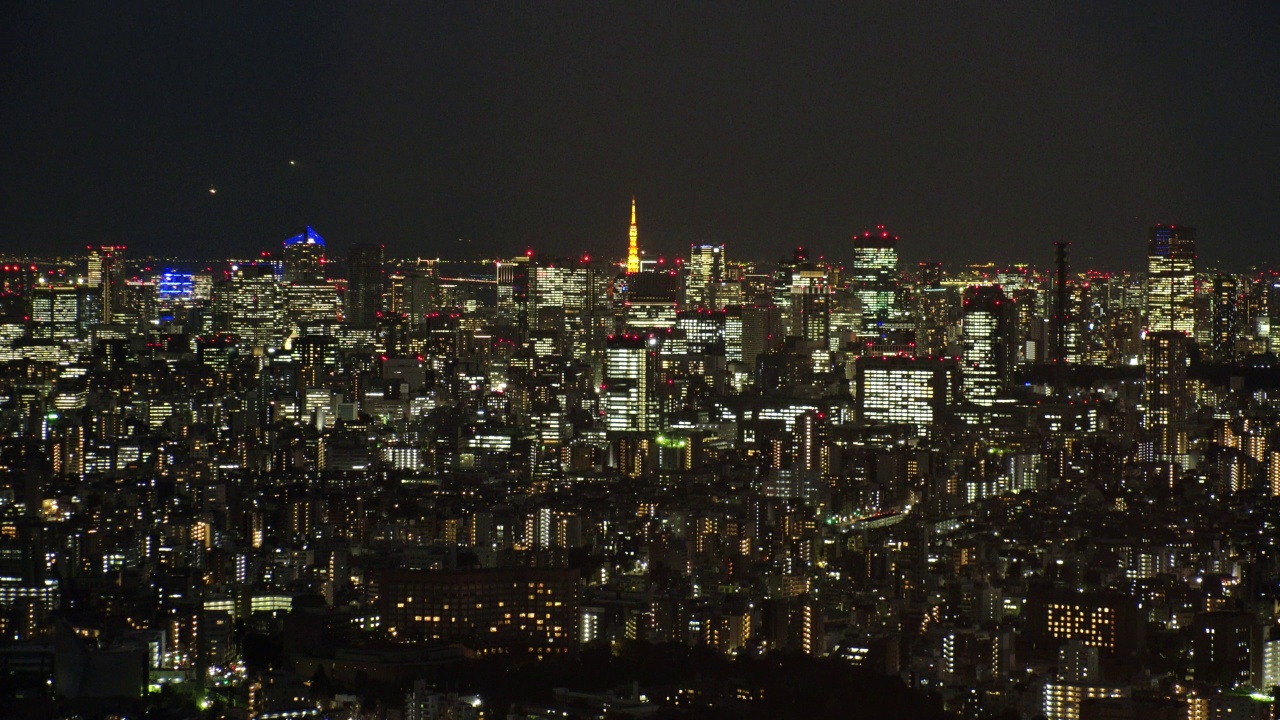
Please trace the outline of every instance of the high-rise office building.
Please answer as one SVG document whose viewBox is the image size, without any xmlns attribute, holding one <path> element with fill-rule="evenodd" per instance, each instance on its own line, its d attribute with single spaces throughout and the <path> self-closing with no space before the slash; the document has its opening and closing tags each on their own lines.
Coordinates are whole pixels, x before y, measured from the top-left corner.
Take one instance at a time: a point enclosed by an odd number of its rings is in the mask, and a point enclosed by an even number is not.
<svg viewBox="0 0 1280 720">
<path fill-rule="evenodd" d="M 965 291 L 962 311 L 964 390 L 965 399 L 971 403 L 988 406 L 994 404 L 999 393 L 1008 387 L 1016 364 L 1017 346 L 1015 335 L 1017 320 L 1015 308 L 999 286 L 972 286 Z"/>
<path fill-rule="evenodd" d="M 832 288 L 832 271 L 824 265 L 803 260 L 792 265 L 790 269 L 789 291 L 785 301 L 788 335 L 821 342 L 825 349 L 829 335 L 830 295 Z"/>
<path fill-rule="evenodd" d="M 1195 337 L 1195 277 L 1196 257 L 1194 228 L 1158 225 L 1150 229 L 1148 242 L 1147 327 L 1151 332 L 1176 331 Z"/>
<path fill-rule="evenodd" d="M 897 236 L 892 235 L 881 225 L 876 230 L 853 236 L 853 260 L 849 270 L 849 284 L 861 302 L 863 315 L 863 328 L 871 332 L 879 324 L 893 316 L 896 311 L 899 285 L 898 268 Z"/>
<path fill-rule="evenodd" d="M 1054 363 L 1063 364 L 1070 362 L 1069 343 L 1070 328 L 1076 321 L 1072 314 L 1073 308 L 1071 302 L 1071 281 L 1068 273 L 1070 242 L 1055 242 L 1055 261 L 1056 272 L 1053 280 L 1052 301 L 1048 302 L 1048 295 L 1046 295 L 1050 334 L 1043 339 L 1043 358 Z"/>
<path fill-rule="evenodd" d="M 953 345 L 957 345 L 961 300 L 961 294 L 955 287 L 940 287 L 938 288 L 923 288 L 914 294 L 915 307 L 914 312 L 917 324 L 916 335 L 917 353 L 927 355 L 952 355 Z"/>
<path fill-rule="evenodd" d="M 350 324 L 363 327 L 376 326 L 382 307 L 384 287 L 385 267 L 384 249 L 382 245 L 366 244 L 358 244 L 353 246 L 349 255 L 347 271 L 348 275 L 345 306 L 346 312 L 346 321 Z"/>
<path fill-rule="evenodd" d="M 529 270 L 529 291 L 528 308 L 530 328 L 558 333 L 561 337 L 563 353 L 590 361 L 598 359 L 603 351 L 605 338 L 612 332 L 614 319 L 611 295 L 612 281 L 617 273 L 617 265 L 597 260 L 566 260 L 535 257 Z"/>
<path fill-rule="evenodd" d="M 683 332 L 688 354 L 695 355 L 724 355 L 726 351 L 726 338 L 727 312 L 700 309 L 680 311 L 677 316 L 676 328 Z M 739 311 L 737 318 L 738 351 L 740 356 L 741 338 L 741 315 Z"/>
<path fill-rule="evenodd" d="M 497 286 L 497 307 L 499 320 L 520 327 L 528 327 L 528 308 L 530 285 L 530 256 L 519 256 L 508 260 L 497 261 L 495 271 Z"/>
<path fill-rule="evenodd" d="M 108 324 L 114 322 L 116 315 L 121 311 L 125 282 L 124 253 L 126 248 L 122 246 L 107 246 L 89 247 L 87 266 L 88 286 L 98 290 L 101 310 L 101 323 Z"/>
<path fill-rule="evenodd" d="M 55 285 L 41 284 L 32 289 L 30 301 L 31 337 L 39 339 L 69 341 L 88 338 L 91 327 L 101 322 L 101 291 L 84 285 L 73 285 L 65 284 Z"/>
<path fill-rule="evenodd" d="M 658 345 L 658 339 L 651 335 L 627 334 L 607 338 L 604 386 L 602 391 L 607 430 L 647 432 L 659 429 L 658 419 L 652 410 Z"/>
<path fill-rule="evenodd" d="M 960 392 L 960 374 L 956 360 L 947 358 L 917 358 L 901 356 L 860 357 L 856 362 L 856 398 L 859 422 L 916 426 L 921 435 L 925 434 L 929 426 L 944 419 L 949 409 L 957 402 Z"/>
<path fill-rule="evenodd" d="M 292 324 L 337 323 L 341 315 L 341 305 L 336 286 L 328 282 L 287 284 L 283 285 L 288 316 Z"/>
<path fill-rule="evenodd" d="M 416 265 L 391 275 L 389 279 L 389 290 L 387 296 L 387 305 L 390 312 L 407 318 L 409 327 L 414 329 L 422 327 L 426 314 L 439 310 L 442 303 L 442 294 L 439 279 L 439 272 L 436 262 L 432 260 L 420 260 Z"/>
<path fill-rule="evenodd" d="M 678 273 L 662 270 L 651 270 L 628 275 L 624 304 L 624 323 L 629 329 L 644 330 L 657 328 L 666 329 L 675 327 L 680 290 Z"/>
<path fill-rule="evenodd" d="M 157 295 L 160 302 L 167 305 L 188 303 L 196 299 L 195 288 L 195 276 L 191 273 L 178 271 L 173 269 L 166 269 L 158 278 L 156 285 Z"/>
<path fill-rule="evenodd" d="M 31 292 L 36 285 L 34 265 L 24 265 L 16 263 L 6 263 L 0 266 L 0 320 L 10 320 L 25 321 L 30 315 Z"/>
<path fill-rule="evenodd" d="M 819 342 L 824 349 L 829 347 L 832 295 L 830 287 L 824 283 L 804 286 L 803 292 L 793 297 L 792 312 L 796 319 L 795 324 L 798 330 L 798 336 L 810 341 Z"/>
<path fill-rule="evenodd" d="M 689 262 L 686 268 L 685 306 L 693 308 L 705 307 L 710 308 L 716 305 L 715 290 L 725 278 L 725 245 L 691 245 Z"/>
<path fill-rule="evenodd" d="M 774 307 L 778 308 L 785 317 L 789 317 L 794 280 L 793 275 L 796 270 L 811 266 L 807 249 L 803 247 L 796 247 L 793 251 L 791 258 L 780 260 L 769 284 L 770 301 Z"/>
<path fill-rule="evenodd" d="M 1165 462 L 1185 462 L 1188 451 L 1188 427 L 1192 404 L 1188 384 L 1187 371 L 1191 338 L 1181 331 L 1168 330 L 1147 334 L 1144 397 L 1146 408 L 1144 423 L 1151 445 L 1150 460 Z"/>
<path fill-rule="evenodd" d="M 780 310 L 775 307 L 752 306 L 743 306 L 741 317 L 741 361 L 753 369 L 759 356 L 780 345 L 784 337 L 784 323 Z"/>
<path fill-rule="evenodd" d="M 281 346 L 290 329 L 285 321 L 285 296 L 282 286 L 276 279 L 274 268 L 268 264 L 255 265 L 240 265 L 234 270 L 230 279 L 216 284 L 214 292 L 215 324 L 219 330 L 224 330 L 234 335 L 238 344 L 244 348 L 258 347 L 276 348 Z"/>
<path fill-rule="evenodd" d="M 1220 274 L 1214 279 L 1213 286 L 1212 305 L 1213 311 L 1211 348 L 1214 359 L 1220 362 L 1230 362 L 1235 359 L 1236 345 L 1240 323 L 1238 308 L 1239 302 L 1239 288 L 1235 276 Z"/>
<path fill-rule="evenodd" d="M 325 243 L 323 238 L 316 233 L 312 227 L 307 226 L 303 233 L 286 239 L 283 244 L 284 281 L 288 283 L 309 285 L 323 284 L 325 279 Z"/>
<path fill-rule="evenodd" d="M 724 310 L 725 322 L 724 326 L 725 356 L 726 362 L 733 363 L 741 363 L 743 359 L 743 308 L 739 305 L 734 305 Z"/>
</svg>

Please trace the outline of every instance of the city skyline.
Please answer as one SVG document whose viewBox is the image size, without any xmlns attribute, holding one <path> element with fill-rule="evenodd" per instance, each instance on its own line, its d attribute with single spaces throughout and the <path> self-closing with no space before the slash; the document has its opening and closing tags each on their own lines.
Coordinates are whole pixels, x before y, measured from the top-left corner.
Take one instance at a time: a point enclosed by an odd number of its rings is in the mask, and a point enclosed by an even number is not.
<svg viewBox="0 0 1280 720">
<path fill-rule="evenodd" d="M 1280 347 L 1280 93 L 1280 8 L 1094 2 L 556 3 L 62 5 L 22 1 L 0 8 L 0 389 L 0 714 L 25 720 L 520 720 L 573 719 L 1274 720 L 1280 713 Z"/>
<path fill-rule="evenodd" d="M 2 37 L 13 59 L 0 115 L 7 128 L 0 168 L 0 242 L 17 253 L 52 247 L 68 255 L 86 242 L 129 245 L 140 255 L 200 244 L 216 257 L 251 252 L 284 227 L 320 226 L 338 242 L 384 244 L 392 256 L 454 256 L 467 243 L 510 255 L 531 245 L 574 255 L 617 236 L 619 205 L 638 195 L 650 248 L 670 254 L 692 243 L 730 243 L 742 257 L 769 259 L 770 247 L 804 245 L 830 255 L 853 232 L 883 224 L 903 235 L 906 259 L 1025 261 L 1026 246 L 1072 241 L 1076 257 L 1106 268 L 1138 265 L 1141 236 L 1155 222 L 1195 224 L 1205 263 L 1236 269 L 1241 257 L 1277 262 L 1276 139 L 1265 120 L 1276 116 L 1277 51 L 1261 30 L 1274 25 L 1274 8 L 1227 11 L 1147 5 L 1020 8 L 979 4 L 925 12 L 874 3 L 790 11 L 748 3 L 733 14 L 702 5 L 667 11 L 628 6 L 569 13 L 554 7 L 501 13 L 482 6 L 356 12 L 318 5 L 307 12 L 169 9 L 163 12 L 18 6 Z M 283 33 L 307 37 L 306 54 L 277 39 Z"/>
<path fill-rule="evenodd" d="M 488 265 L 387 257 L 382 244 L 338 244 L 309 224 L 256 257 L 182 269 L 133 257 L 124 245 L 93 245 L 68 263 L 0 263 L 0 646 L 9 665 L 0 696 L 15 700 L 21 717 L 83 717 L 95 704 L 211 720 L 474 720 L 571 716 L 574 707 L 631 707 L 641 714 L 732 707 L 749 717 L 787 717 L 795 707 L 772 679 L 735 680 L 726 693 L 690 694 L 685 679 L 767 665 L 803 675 L 796 692 L 816 698 L 870 678 L 899 693 L 877 716 L 1079 720 L 1101 709 L 1137 720 L 1156 707 L 1189 719 L 1237 713 L 1245 702 L 1271 716 L 1280 679 L 1279 562 L 1269 554 L 1280 495 L 1280 274 L 1218 274 L 1199 266 L 1196 228 L 1158 224 L 1147 229 L 1147 271 L 1104 273 L 1073 270 L 1070 248 L 1058 244 L 1055 270 L 903 263 L 900 236 L 884 225 L 854 235 L 847 263 L 794 246 L 774 264 L 743 265 L 729 244 L 698 245 L 666 265 L 645 257 L 644 215 L 633 201 L 627 238 L 603 256 L 513 255 Z M 548 706 L 511 684 L 566 670 L 565 687 Z M 700 658 L 673 686 L 635 668 L 637 654 L 673 668 L 691 652 Z"/>
</svg>

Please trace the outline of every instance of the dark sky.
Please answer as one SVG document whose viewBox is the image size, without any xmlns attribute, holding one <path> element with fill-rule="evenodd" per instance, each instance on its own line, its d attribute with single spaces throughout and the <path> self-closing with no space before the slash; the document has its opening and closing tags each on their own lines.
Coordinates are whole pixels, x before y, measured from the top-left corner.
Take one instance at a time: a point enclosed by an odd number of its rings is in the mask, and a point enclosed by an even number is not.
<svg viewBox="0 0 1280 720">
<path fill-rule="evenodd" d="M 850 234 L 883 223 L 901 235 L 904 258 L 1051 262 L 1051 241 L 1070 239 L 1077 264 L 1139 265 L 1147 226 L 1158 221 L 1195 225 L 1205 261 L 1239 268 L 1280 258 L 1280 4 L 1152 2 L 749 2 L 259 3 L 20 2 L 0 8 L 0 252 L 74 252 L 92 242 L 123 242 L 134 251 L 209 257 L 269 249 L 310 222 L 339 254 L 355 242 L 384 242 L 390 254 L 461 256 L 524 251 L 624 253 L 630 195 L 638 195 L 642 246 L 669 253 L 696 241 L 726 241 L 731 257 L 774 259 L 796 243 L 843 259 Z"/>
</svg>

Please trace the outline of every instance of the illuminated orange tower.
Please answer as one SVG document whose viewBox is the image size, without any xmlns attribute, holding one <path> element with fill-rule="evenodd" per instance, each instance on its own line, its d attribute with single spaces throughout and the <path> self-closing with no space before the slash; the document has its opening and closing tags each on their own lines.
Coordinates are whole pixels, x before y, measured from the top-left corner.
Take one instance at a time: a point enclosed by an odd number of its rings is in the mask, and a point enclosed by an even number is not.
<svg viewBox="0 0 1280 720">
<path fill-rule="evenodd" d="M 632 199 L 631 217 L 629 233 L 629 246 L 626 267 L 626 271 L 629 275 L 640 271 L 640 263 L 638 245 L 638 230 L 636 220 L 636 203 L 634 195 Z"/>
</svg>

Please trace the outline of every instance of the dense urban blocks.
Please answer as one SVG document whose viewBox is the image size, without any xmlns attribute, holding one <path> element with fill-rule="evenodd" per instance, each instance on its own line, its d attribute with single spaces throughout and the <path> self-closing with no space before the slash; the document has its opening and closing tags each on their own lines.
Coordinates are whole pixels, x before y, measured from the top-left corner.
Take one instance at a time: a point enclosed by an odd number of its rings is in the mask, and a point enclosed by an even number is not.
<svg viewBox="0 0 1280 720">
<path fill-rule="evenodd" d="M 1156 226 L 1146 273 L 1072 269 L 1066 243 L 1042 249 L 1049 266 L 898 264 L 903 241 L 883 228 L 855 233 L 839 258 L 791 247 L 770 263 L 737 257 L 729 244 L 692 243 L 685 258 L 649 254 L 634 218 L 622 257 L 526 255 L 480 261 L 385 257 L 383 247 L 304 231 L 254 258 L 198 261 L 132 257 L 113 244 L 72 260 L 21 258 L 0 265 L 0 694 L 29 717 L 109 712 L 277 718 L 526 718 L 580 714 L 786 716 L 793 711 L 836 715 L 844 682 L 901 690 L 884 711 L 975 717 L 1208 717 L 1269 712 L 1280 677 L 1280 641 L 1273 638 L 1280 571 L 1272 552 L 1280 500 L 1280 376 L 1271 332 L 1280 280 L 1271 272 L 1236 274 L 1197 268 L 1189 229 Z"/>
</svg>

